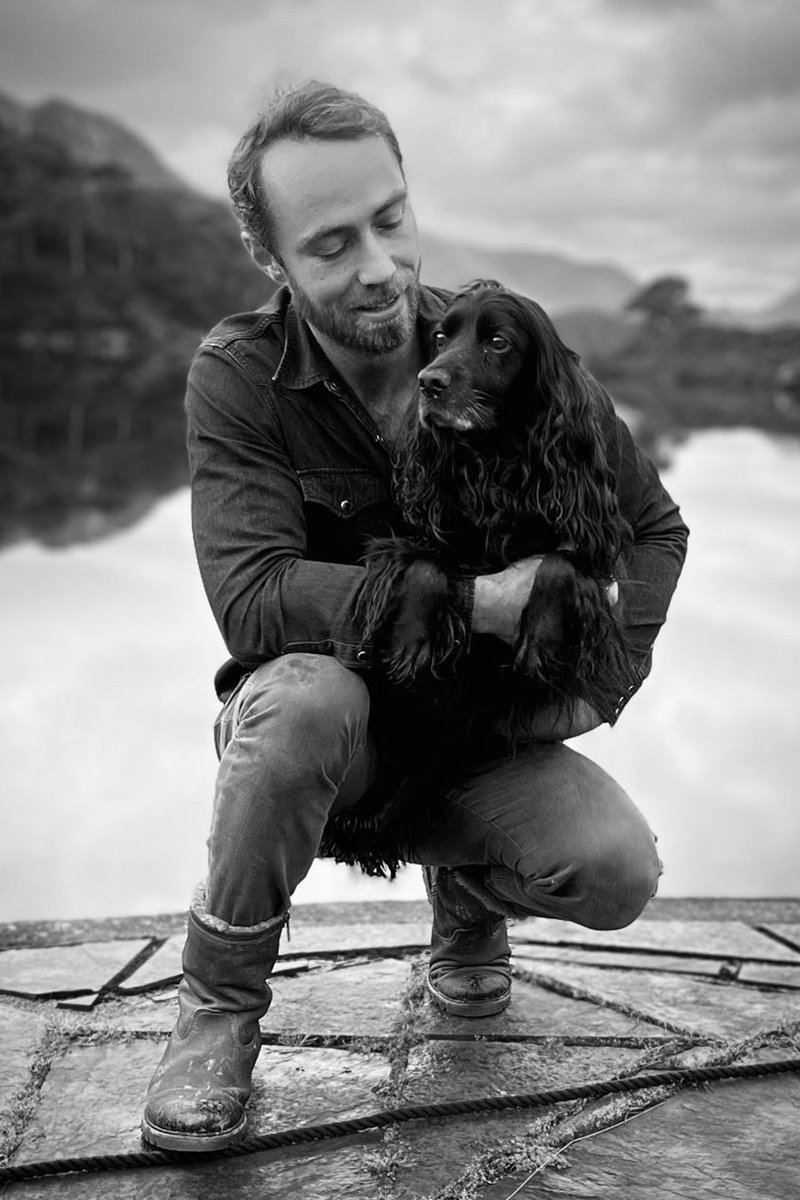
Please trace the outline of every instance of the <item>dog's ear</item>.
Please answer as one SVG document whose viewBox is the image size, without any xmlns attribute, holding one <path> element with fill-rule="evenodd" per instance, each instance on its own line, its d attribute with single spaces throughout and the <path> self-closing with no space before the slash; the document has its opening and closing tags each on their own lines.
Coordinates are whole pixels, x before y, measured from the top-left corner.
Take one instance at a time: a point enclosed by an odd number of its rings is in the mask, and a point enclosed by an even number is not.
<svg viewBox="0 0 800 1200">
<path fill-rule="evenodd" d="M 578 355 L 562 342 L 547 314 L 536 303 L 528 302 L 525 315 L 531 339 L 531 372 L 536 382 L 530 435 L 532 460 L 539 463 L 538 503 L 557 535 L 575 545 L 575 561 L 590 574 L 610 574 L 626 536 L 626 525 L 620 516 L 599 417 L 602 393 L 598 384 L 582 366 Z"/>
<path fill-rule="evenodd" d="M 527 410 L 529 421 L 554 404 L 559 405 L 564 388 L 565 376 L 571 365 L 579 363 L 578 356 L 562 342 L 549 316 L 539 304 L 529 298 L 506 290 L 505 298 L 510 318 L 524 338 L 526 348 L 524 368 L 518 378 L 527 393 L 519 398 Z"/>
</svg>

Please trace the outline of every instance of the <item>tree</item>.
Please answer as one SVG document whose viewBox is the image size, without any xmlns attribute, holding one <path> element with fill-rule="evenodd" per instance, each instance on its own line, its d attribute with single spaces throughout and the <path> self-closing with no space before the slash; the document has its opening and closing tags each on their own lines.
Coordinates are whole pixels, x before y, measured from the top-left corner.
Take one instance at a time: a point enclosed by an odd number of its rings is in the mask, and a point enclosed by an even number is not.
<svg viewBox="0 0 800 1200">
<path fill-rule="evenodd" d="M 696 321 L 702 310 L 688 299 L 690 286 L 686 280 L 679 276 L 664 276 L 657 279 L 638 290 L 625 306 L 627 310 L 641 313 L 649 325 L 665 328 Z"/>
</svg>

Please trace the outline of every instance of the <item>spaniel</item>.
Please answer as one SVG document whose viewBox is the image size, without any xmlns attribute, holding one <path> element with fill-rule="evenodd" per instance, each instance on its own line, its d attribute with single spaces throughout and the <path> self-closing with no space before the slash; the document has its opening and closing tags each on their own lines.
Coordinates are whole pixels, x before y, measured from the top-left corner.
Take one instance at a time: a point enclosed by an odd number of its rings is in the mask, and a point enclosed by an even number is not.
<svg viewBox="0 0 800 1200">
<path fill-rule="evenodd" d="M 367 572 L 357 607 L 365 641 L 374 643 L 391 679 L 400 684 L 462 676 L 460 686 L 480 690 L 466 707 L 488 714 L 514 737 L 524 732 L 525 714 L 552 703 L 561 708 L 589 695 L 598 677 L 626 674 L 627 658 L 613 580 L 616 560 L 632 535 L 620 512 L 598 422 L 598 385 L 560 339 L 544 309 L 491 281 L 477 281 L 454 297 L 432 335 L 433 360 L 419 374 L 418 406 L 396 458 L 395 485 L 409 534 L 373 541 L 366 557 Z M 544 556 L 523 612 L 511 658 L 504 661 L 500 645 L 467 651 L 466 581 L 535 555 Z"/>
<path fill-rule="evenodd" d="M 374 674 L 376 736 L 390 763 L 389 774 L 359 807 L 330 821 L 322 851 L 374 874 L 395 873 L 421 820 L 429 818 L 437 799 L 459 784 L 473 767 L 542 732 L 542 714 L 552 714 L 552 737 L 575 700 L 588 700 L 597 681 L 627 678 L 629 668 L 614 580 L 616 561 L 633 536 L 620 512 L 600 426 L 600 387 L 561 340 L 543 308 L 491 281 L 477 281 L 453 297 L 432 335 L 431 361 L 419 374 L 418 402 L 396 453 L 394 484 L 407 528 L 398 536 L 372 540 L 365 557 L 366 572 L 355 609 L 364 641 L 375 649 L 383 669 Z M 533 556 L 542 556 L 513 647 L 489 636 L 469 636 L 469 609 L 472 580 Z"/>
</svg>

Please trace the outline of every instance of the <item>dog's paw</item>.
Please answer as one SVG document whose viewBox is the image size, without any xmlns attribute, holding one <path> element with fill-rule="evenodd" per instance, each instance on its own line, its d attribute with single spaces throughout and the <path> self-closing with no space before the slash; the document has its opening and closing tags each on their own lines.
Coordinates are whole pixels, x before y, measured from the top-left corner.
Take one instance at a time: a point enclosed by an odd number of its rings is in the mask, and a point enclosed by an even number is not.
<svg viewBox="0 0 800 1200">
<path fill-rule="evenodd" d="M 389 679 L 395 683 L 411 683 L 420 674 L 429 670 L 432 664 L 432 657 L 429 643 L 423 641 L 411 645 L 405 644 L 396 646 L 388 655 L 386 659 L 386 669 Z"/>
<path fill-rule="evenodd" d="M 552 672 L 555 664 L 566 656 L 565 615 L 560 604 L 556 602 L 542 603 L 535 592 L 523 611 L 514 650 L 513 666 L 516 672 L 532 679 L 544 682 Z"/>
</svg>

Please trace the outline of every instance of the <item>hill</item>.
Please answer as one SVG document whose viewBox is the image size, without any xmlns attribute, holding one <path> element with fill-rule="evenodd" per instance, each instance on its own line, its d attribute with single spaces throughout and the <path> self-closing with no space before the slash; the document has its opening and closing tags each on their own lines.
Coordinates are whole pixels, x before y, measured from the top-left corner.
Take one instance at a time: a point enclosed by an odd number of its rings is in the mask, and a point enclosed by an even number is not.
<svg viewBox="0 0 800 1200">
<path fill-rule="evenodd" d="M 242 251 L 235 222 L 226 205 L 194 192 L 168 171 L 139 139 L 110 120 L 55 101 L 29 111 L 6 99 L 0 106 L 0 235 L 2 286 L 0 297 L 0 335 L 7 346 L 26 338 L 64 348 L 73 343 L 92 356 L 91 345 L 101 336 L 121 350 L 156 346 L 168 354 L 175 339 L 195 338 L 228 311 L 263 302 L 273 288 Z"/>
<path fill-rule="evenodd" d="M 759 324 L 763 327 L 774 327 L 791 325 L 800 326 L 800 287 L 785 296 L 777 303 L 762 311 L 759 315 Z"/>
<path fill-rule="evenodd" d="M 623 306 L 637 288 L 637 281 L 621 269 L 607 264 L 582 262 L 559 255 L 528 250 L 500 250 L 444 240 L 424 231 L 420 236 L 423 282 L 456 289 L 475 278 L 492 278 L 536 300 L 552 314 L 574 309 L 614 312 Z"/>
<path fill-rule="evenodd" d="M 185 183 L 160 160 L 142 140 L 117 121 L 61 100 L 50 100 L 32 107 L 25 106 L 7 96 L 0 96 L 0 125 L 23 138 L 36 138 L 61 146 L 72 162 L 91 170 L 112 165 L 124 171 L 131 182 L 144 187 L 186 188 Z"/>
<path fill-rule="evenodd" d="M 134 517 L 160 494 L 187 481 L 183 385 L 189 359 L 202 334 L 225 313 L 263 304 L 274 288 L 242 250 L 235 221 L 225 204 L 195 193 L 169 172 L 140 140 L 111 121 L 55 101 L 30 110 L 5 98 L 0 105 L 0 541 L 29 535 L 57 541 L 64 527 L 101 533 L 109 523 Z"/>
</svg>

